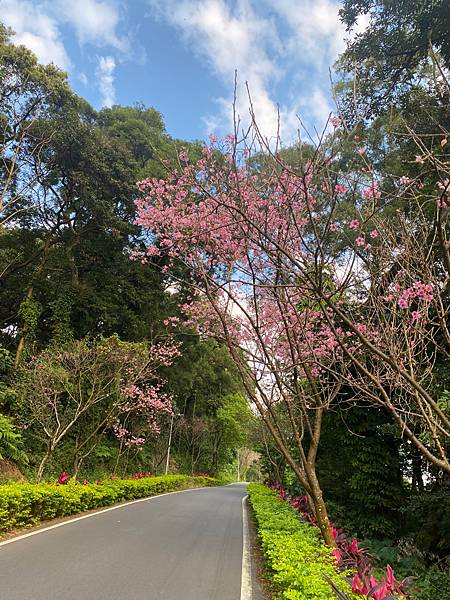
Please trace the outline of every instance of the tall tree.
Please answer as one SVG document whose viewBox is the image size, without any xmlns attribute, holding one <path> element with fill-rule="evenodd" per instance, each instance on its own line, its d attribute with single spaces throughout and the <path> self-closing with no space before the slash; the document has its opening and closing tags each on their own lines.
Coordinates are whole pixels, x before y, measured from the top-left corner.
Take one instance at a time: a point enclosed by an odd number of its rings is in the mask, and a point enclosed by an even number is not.
<svg viewBox="0 0 450 600">
<path fill-rule="evenodd" d="M 448 31 L 450 27 L 450 17 L 447 0 L 418 1 L 414 0 L 345 0 L 339 15 L 350 32 L 361 17 L 368 20 L 367 28 L 355 35 L 340 58 L 340 64 L 347 72 L 355 72 L 357 93 L 351 101 L 358 104 L 366 116 L 370 116 L 390 106 L 414 85 L 430 62 L 434 64 L 436 78 L 444 85 L 440 64 L 444 70 L 450 68 L 450 43 L 448 39 Z"/>
</svg>

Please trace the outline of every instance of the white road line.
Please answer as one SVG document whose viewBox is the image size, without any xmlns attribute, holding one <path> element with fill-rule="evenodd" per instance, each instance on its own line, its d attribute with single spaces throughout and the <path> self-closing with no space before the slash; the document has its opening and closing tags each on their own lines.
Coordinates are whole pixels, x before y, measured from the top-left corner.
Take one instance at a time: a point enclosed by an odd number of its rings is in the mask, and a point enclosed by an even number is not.
<svg viewBox="0 0 450 600">
<path fill-rule="evenodd" d="M 205 489 L 212 489 L 209 487 L 201 487 L 199 488 L 189 488 L 185 490 L 181 490 L 147 497 L 138 499 L 95 511 L 95 512 L 70 519 L 63 522 L 48 526 L 4 541 L 0 542 L 0 547 L 38 534 L 70 524 L 74 522 L 93 517 L 103 513 L 111 511 L 140 502 L 143 502 L 169 495 L 182 493 L 189 491 L 195 491 Z"/>
<path fill-rule="evenodd" d="M 243 543 L 242 562 L 241 585 L 241 591 L 240 600 L 252 600 L 252 585 L 251 562 L 250 541 L 249 537 L 248 520 L 246 502 L 248 496 L 245 496 L 242 500 L 243 530 Z"/>
</svg>

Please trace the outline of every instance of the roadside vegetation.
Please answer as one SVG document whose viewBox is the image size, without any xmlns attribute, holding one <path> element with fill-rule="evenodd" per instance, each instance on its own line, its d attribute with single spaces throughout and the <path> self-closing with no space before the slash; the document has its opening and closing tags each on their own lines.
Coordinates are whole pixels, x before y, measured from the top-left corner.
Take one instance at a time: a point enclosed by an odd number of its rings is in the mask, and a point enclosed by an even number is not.
<svg viewBox="0 0 450 600">
<path fill-rule="evenodd" d="M 276 597 L 297 600 L 320 598 L 331 600 L 335 597 L 327 580 L 333 581 L 335 585 L 350 592 L 350 586 L 338 572 L 335 559 L 321 538 L 319 530 L 308 523 L 300 520 L 292 507 L 277 496 L 276 492 L 260 484 L 253 483 L 248 486 L 249 501 L 256 523 L 257 533 L 264 554 L 267 578 L 273 583 L 273 589 Z"/>
<path fill-rule="evenodd" d="M 15 529 L 37 525 L 41 522 L 119 503 L 166 493 L 192 488 L 218 485 L 220 481 L 204 476 L 167 475 L 158 477 L 137 476 L 124 479 L 112 479 L 101 482 L 91 483 L 86 481 L 79 483 L 67 482 L 63 475 L 61 484 L 49 484 L 11 483 L 2 487 L 0 495 L 0 533 Z"/>
</svg>

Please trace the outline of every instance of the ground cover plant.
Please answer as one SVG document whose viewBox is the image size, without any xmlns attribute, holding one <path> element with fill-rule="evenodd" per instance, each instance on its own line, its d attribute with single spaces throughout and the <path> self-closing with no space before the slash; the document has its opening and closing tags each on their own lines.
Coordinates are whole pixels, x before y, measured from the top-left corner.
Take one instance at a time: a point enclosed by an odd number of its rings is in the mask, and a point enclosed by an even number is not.
<svg viewBox="0 0 450 600">
<path fill-rule="evenodd" d="M 219 484 L 218 480 L 205 476 L 197 476 L 171 475 L 155 477 L 139 477 L 135 475 L 127 479 L 111 479 L 103 482 L 82 484 L 69 482 L 64 473 L 60 476 L 58 484 L 43 483 L 39 484 L 21 483 L 11 483 L 0 487 L 0 533 L 15 528 L 34 526 L 40 522 L 122 502 L 189 488 L 212 486 Z"/>
<path fill-rule="evenodd" d="M 256 521 L 259 539 L 261 543 L 269 574 L 279 599 L 300 600 L 310 600 L 320 598 L 326 600 L 333 600 L 335 597 L 327 579 L 331 580 L 341 589 L 351 592 L 351 587 L 342 574 L 338 573 L 336 562 L 329 549 L 320 538 L 319 530 L 309 523 L 300 520 L 294 510 L 289 504 L 278 497 L 276 492 L 259 483 L 251 483 L 248 487 L 249 500 Z"/>
<path fill-rule="evenodd" d="M 391 600 L 407 598 L 406 590 L 415 578 L 407 577 L 401 581 L 396 578 L 393 568 L 388 564 L 384 570 L 375 572 L 372 558 L 356 539 L 346 535 L 341 529 L 332 528 L 336 546 L 334 550 L 325 546 L 320 538 L 316 519 L 308 504 L 307 496 L 289 497 L 285 489 L 278 485 L 266 486 L 259 484 L 249 484 L 249 498 L 257 521 L 258 533 L 273 581 L 280 590 L 278 598 L 339 598 L 343 600 L 363 598 L 373 598 L 377 600 Z"/>
</svg>

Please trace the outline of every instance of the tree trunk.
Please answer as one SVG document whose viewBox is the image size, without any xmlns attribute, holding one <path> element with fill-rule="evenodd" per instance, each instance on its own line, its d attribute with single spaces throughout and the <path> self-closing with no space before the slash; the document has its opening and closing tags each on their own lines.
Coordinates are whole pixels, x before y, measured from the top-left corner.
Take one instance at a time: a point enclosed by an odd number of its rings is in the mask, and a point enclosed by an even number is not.
<svg viewBox="0 0 450 600">
<path fill-rule="evenodd" d="M 323 499 L 322 491 L 314 467 L 308 466 L 307 469 L 307 475 L 311 488 L 310 496 L 313 504 L 314 513 L 323 538 L 326 544 L 332 548 L 336 548 L 336 542 L 333 535 L 331 522 L 330 522 L 326 505 Z"/>
<path fill-rule="evenodd" d="M 50 442 L 49 442 L 46 453 L 45 454 L 40 463 L 36 474 L 36 483 L 40 483 L 42 479 L 46 464 L 51 456 L 53 449 Z"/>
<path fill-rule="evenodd" d="M 26 325 L 24 324 L 16 351 L 14 365 L 16 369 L 19 365 L 20 361 L 25 345 L 26 333 L 27 333 L 25 329 Z M 30 286 L 27 291 L 25 298 L 25 302 L 31 300 L 33 295 L 33 286 Z"/>
<path fill-rule="evenodd" d="M 33 277 L 27 290 L 25 301 L 32 299 L 33 295 L 33 282 L 35 277 L 42 275 L 45 266 L 49 251 L 50 247 L 50 238 L 47 238 L 44 243 L 41 260 L 38 268 L 37 269 L 36 273 Z M 23 352 L 25 346 L 26 336 L 26 323 L 24 325 L 16 352 L 14 365 L 16 369 L 20 362 L 21 356 Z"/>
<path fill-rule="evenodd" d="M 84 457 L 82 457 L 76 456 L 74 460 L 73 467 L 73 475 L 72 477 L 73 481 L 77 481 L 77 478 L 83 461 Z"/>
</svg>

